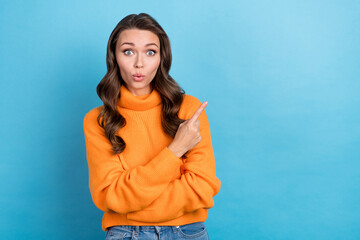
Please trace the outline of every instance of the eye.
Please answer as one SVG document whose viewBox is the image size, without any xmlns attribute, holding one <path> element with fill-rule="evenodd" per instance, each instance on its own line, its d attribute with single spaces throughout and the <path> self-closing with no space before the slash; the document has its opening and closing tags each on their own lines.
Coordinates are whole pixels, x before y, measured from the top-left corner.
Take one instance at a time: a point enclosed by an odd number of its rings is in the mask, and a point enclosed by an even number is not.
<svg viewBox="0 0 360 240">
<path fill-rule="evenodd" d="M 129 49 L 127 49 L 122 52 L 126 55 L 131 55 L 126 53 L 127 52 L 133 52 Z"/>
<path fill-rule="evenodd" d="M 154 50 L 150 50 L 147 52 L 153 52 L 153 53 L 149 55 L 151 56 L 155 55 L 156 51 Z"/>
</svg>

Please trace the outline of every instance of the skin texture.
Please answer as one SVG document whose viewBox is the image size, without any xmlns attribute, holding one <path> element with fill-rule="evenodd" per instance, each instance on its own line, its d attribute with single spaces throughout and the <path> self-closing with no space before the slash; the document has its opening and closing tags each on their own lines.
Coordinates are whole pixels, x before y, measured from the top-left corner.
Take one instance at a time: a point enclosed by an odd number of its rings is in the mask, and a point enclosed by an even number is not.
<svg viewBox="0 0 360 240">
<path fill-rule="evenodd" d="M 150 83 L 154 78 L 160 63 L 160 43 L 157 35 L 147 30 L 131 29 L 129 30 L 124 30 L 120 35 L 116 47 L 116 58 L 120 71 L 122 79 L 124 80 L 128 89 L 133 95 L 138 96 L 149 94 L 152 91 Z M 168 147 L 179 159 L 184 154 L 198 144 L 201 140 L 201 136 L 199 131 L 200 123 L 198 118 L 207 105 L 205 101 L 194 114 L 191 118 L 180 124 L 173 141 Z M 141 73 L 146 77 L 141 81 L 135 81 L 132 75 L 137 73 Z"/>
<path fill-rule="evenodd" d="M 120 34 L 116 47 L 116 60 L 119 67 L 122 79 L 124 80 L 129 91 L 136 96 L 145 95 L 151 93 L 151 82 L 155 76 L 160 63 L 160 42 L 157 35 L 148 30 L 131 29 L 125 30 Z M 143 80 L 138 82 L 134 80 L 132 74 L 141 73 L 146 77 Z"/>
</svg>

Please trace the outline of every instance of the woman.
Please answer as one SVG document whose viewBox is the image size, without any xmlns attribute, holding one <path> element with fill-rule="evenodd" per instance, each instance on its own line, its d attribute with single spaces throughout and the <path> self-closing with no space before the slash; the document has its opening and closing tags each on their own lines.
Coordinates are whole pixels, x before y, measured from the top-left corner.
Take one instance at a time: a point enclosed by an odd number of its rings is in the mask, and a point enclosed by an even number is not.
<svg viewBox="0 0 360 240">
<path fill-rule="evenodd" d="M 214 205 L 213 196 L 218 193 L 221 183 L 215 175 L 215 164 L 208 120 L 204 109 L 208 102 L 201 103 L 197 98 L 186 94 L 170 76 L 171 56 L 170 42 L 162 27 L 147 13 L 129 15 L 120 21 L 111 34 L 107 46 L 107 72 L 97 87 L 97 93 L 104 104 L 86 113 L 84 120 L 84 130 L 89 171 L 89 186 L 92 198 L 96 206 L 103 211 L 102 229 L 107 232 L 105 239 L 209 239 L 204 223 L 208 215 L 208 209 Z"/>
</svg>

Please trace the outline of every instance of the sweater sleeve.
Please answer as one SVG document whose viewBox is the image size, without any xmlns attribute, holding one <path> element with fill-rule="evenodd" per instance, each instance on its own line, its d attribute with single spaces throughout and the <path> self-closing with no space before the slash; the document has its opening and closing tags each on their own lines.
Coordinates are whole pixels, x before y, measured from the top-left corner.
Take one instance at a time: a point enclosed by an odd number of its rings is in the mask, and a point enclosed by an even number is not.
<svg viewBox="0 0 360 240">
<path fill-rule="evenodd" d="M 182 161 L 170 150 L 166 147 L 157 155 L 146 164 L 134 168 L 126 171 L 119 160 L 119 155 L 112 152 L 112 145 L 106 137 L 103 129 L 98 124 L 96 119 L 99 111 L 94 109 L 85 115 L 83 123 L 89 172 L 89 185 L 90 191 L 94 204 L 100 209 L 105 212 L 115 212 L 125 214 L 134 211 L 138 211 L 149 205 L 154 199 L 158 198 L 167 187 L 170 181 L 176 178 L 180 175 L 180 168 Z"/>
<path fill-rule="evenodd" d="M 213 197 L 219 192 L 221 184 L 220 180 L 215 176 L 215 162 L 211 140 L 209 122 L 204 110 L 199 117 L 200 125 L 200 131 L 202 139 L 195 147 L 188 152 L 187 156 L 188 156 L 182 167 L 182 172 L 181 177 L 170 182 L 168 186 L 164 190 L 159 197 L 148 206 L 140 211 L 132 212 L 127 215 L 128 219 L 145 222 L 152 223 L 167 221 L 178 217 L 201 208 L 207 209 L 213 207 L 214 204 Z M 198 99 L 197 107 L 199 107 L 201 103 Z"/>
</svg>

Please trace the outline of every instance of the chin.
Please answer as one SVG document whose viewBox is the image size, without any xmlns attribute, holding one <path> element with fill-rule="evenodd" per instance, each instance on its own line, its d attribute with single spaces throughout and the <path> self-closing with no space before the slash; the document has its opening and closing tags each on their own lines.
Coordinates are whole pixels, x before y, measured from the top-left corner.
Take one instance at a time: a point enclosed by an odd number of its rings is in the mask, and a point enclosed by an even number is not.
<svg viewBox="0 0 360 240">
<path fill-rule="evenodd" d="M 150 83 L 134 82 L 130 84 L 126 84 L 127 88 L 131 91 L 131 89 L 137 91 L 147 91 L 148 89 L 149 93 L 150 93 L 152 89 L 152 85 L 151 87 Z"/>
</svg>

